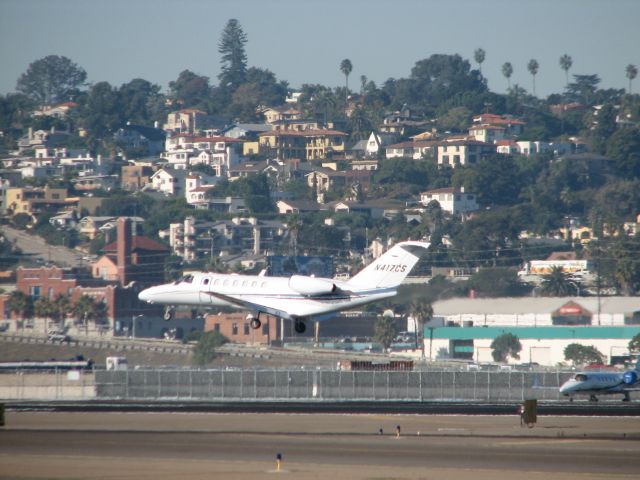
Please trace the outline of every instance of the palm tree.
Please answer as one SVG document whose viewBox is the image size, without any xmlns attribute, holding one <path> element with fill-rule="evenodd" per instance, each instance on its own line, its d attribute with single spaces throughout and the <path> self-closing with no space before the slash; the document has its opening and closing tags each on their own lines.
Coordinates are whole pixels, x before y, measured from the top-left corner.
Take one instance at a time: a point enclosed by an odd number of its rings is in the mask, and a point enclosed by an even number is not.
<svg viewBox="0 0 640 480">
<path fill-rule="evenodd" d="M 486 53 L 482 48 L 479 48 L 475 50 L 474 54 L 474 58 L 476 62 L 479 66 L 479 70 L 481 74 L 482 73 L 481 66 L 485 59 Z"/>
<path fill-rule="evenodd" d="M 85 328 L 85 333 L 88 333 L 88 323 L 90 320 L 96 322 L 100 313 L 101 309 L 98 302 L 93 298 L 87 295 L 82 295 L 76 302 L 72 309 L 74 313 L 83 324 Z"/>
<path fill-rule="evenodd" d="M 556 266 L 552 268 L 551 272 L 543 277 L 541 285 L 541 293 L 546 296 L 555 296 L 560 297 L 574 295 L 577 293 L 577 284 L 569 278 L 567 274 L 562 271 L 561 267 Z"/>
<path fill-rule="evenodd" d="M 565 71 L 566 81 L 566 82 L 567 87 L 569 83 L 568 80 L 568 72 L 569 70 L 572 66 L 572 57 L 567 54 L 565 54 L 560 57 L 559 61 L 561 68 Z"/>
<path fill-rule="evenodd" d="M 632 90 L 632 80 L 636 78 L 638 71 L 637 67 L 633 64 L 629 64 L 626 68 L 626 76 L 629 80 L 629 86 L 628 93 L 631 94 Z"/>
<path fill-rule="evenodd" d="M 418 299 L 411 303 L 410 307 L 410 313 L 415 322 L 416 334 L 416 342 L 420 341 L 421 351 L 421 356 L 423 359 L 425 355 L 424 346 L 424 340 L 423 336 L 425 323 L 431 320 L 433 316 L 433 308 L 430 302 L 423 299 Z"/>
<path fill-rule="evenodd" d="M 348 59 L 344 59 L 340 64 L 340 70 L 345 76 L 346 87 L 345 100 L 349 99 L 348 98 L 348 78 L 353 69 L 351 61 Z"/>
<path fill-rule="evenodd" d="M 527 67 L 529 72 L 531 73 L 533 82 L 533 94 L 535 97 L 536 93 L 535 82 L 535 77 L 538 72 L 539 67 L 539 63 L 535 59 L 531 59 L 528 64 Z"/>
<path fill-rule="evenodd" d="M 7 306 L 10 311 L 16 313 L 20 319 L 23 330 L 24 328 L 24 318 L 33 315 L 33 303 L 32 298 L 19 290 L 16 290 L 11 293 L 7 302 Z"/>
<path fill-rule="evenodd" d="M 55 314 L 55 308 L 52 301 L 46 297 L 41 297 L 34 301 L 34 312 L 35 316 L 44 319 L 44 333 L 47 334 L 48 319 L 54 318 Z"/>
<path fill-rule="evenodd" d="M 503 64 L 502 69 L 502 73 L 508 81 L 508 89 L 510 89 L 510 77 L 512 76 L 513 72 L 513 67 L 511 63 L 507 62 Z"/>
</svg>

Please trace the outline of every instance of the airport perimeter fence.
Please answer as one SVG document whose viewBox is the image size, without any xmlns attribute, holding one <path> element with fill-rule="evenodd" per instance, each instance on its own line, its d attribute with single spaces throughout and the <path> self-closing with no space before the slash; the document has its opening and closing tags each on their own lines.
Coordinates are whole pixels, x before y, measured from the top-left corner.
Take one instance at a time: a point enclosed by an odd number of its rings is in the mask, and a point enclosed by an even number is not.
<svg viewBox="0 0 640 480">
<path fill-rule="evenodd" d="M 275 370 L 130 370 L 126 371 L 95 371 L 96 397 L 105 399 L 194 400 L 283 401 L 290 400 L 303 401 L 307 400 L 326 401 L 386 400 L 407 401 L 441 400 L 446 401 L 520 401 L 531 398 L 546 400 L 560 400 L 558 388 L 572 373 L 568 372 L 519 372 L 403 371 Z"/>
</svg>

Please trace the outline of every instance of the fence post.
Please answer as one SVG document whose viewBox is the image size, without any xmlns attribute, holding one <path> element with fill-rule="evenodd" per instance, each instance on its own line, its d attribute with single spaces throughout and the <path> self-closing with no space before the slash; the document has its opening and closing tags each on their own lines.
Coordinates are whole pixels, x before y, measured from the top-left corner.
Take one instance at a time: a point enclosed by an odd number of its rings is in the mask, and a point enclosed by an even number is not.
<svg viewBox="0 0 640 480">
<path fill-rule="evenodd" d="M 129 399 L 129 373 L 128 368 L 125 372 L 125 398 L 128 399 Z"/>
<path fill-rule="evenodd" d="M 490 401 L 491 397 L 491 376 L 492 372 L 490 371 L 487 372 L 488 377 L 487 382 L 487 401 Z"/>
<path fill-rule="evenodd" d="M 221 383 L 222 397 L 224 400 L 225 396 L 225 382 L 226 384 L 225 377 L 225 372 L 226 371 L 222 370 L 221 375 Z"/>
<path fill-rule="evenodd" d="M 257 399 L 257 372 L 258 371 L 254 370 L 254 380 L 253 378 L 254 384 L 254 399 Z"/>
</svg>

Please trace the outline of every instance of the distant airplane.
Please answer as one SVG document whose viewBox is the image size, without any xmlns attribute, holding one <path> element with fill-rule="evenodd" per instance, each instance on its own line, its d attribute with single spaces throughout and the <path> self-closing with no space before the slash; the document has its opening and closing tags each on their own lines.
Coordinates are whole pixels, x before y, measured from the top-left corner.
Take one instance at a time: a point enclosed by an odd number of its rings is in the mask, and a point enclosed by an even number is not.
<svg viewBox="0 0 640 480">
<path fill-rule="evenodd" d="M 562 385 L 559 390 L 562 395 L 569 397 L 570 401 L 573 401 L 573 396 L 578 395 L 590 395 L 590 401 L 597 401 L 597 395 L 608 394 L 620 394 L 624 395 L 623 401 L 630 401 L 629 391 L 640 391 L 640 360 L 636 365 L 635 369 L 621 373 L 615 372 L 582 372 L 578 373 Z"/>
<path fill-rule="evenodd" d="M 174 306 L 183 305 L 201 307 L 234 307 L 251 311 L 247 318 L 254 330 L 261 326 L 260 314 L 265 313 L 293 321 L 296 333 L 303 333 L 306 329 L 305 321 L 313 317 L 348 309 L 395 296 L 397 288 L 419 260 L 419 256 L 430 246 L 428 242 L 408 241 L 397 244 L 349 280 L 345 281 L 311 276 L 295 275 L 288 277 L 264 277 L 264 271 L 259 275 L 220 274 L 200 272 L 186 275 L 175 282 L 152 287 L 139 292 L 139 300 L 170 306 L 165 311 L 165 320 L 172 319 Z"/>
</svg>

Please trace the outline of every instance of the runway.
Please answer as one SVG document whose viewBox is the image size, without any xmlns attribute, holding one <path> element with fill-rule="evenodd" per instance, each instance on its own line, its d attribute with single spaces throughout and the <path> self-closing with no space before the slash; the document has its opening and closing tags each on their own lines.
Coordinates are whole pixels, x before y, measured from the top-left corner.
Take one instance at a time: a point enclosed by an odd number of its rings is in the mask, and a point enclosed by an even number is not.
<svg viewBox="0 0 640 480">
<path fill-rule="evenodd" d="M 207 478 L 226 479 L 271 478 L 276 474 L 298 479 L 357 479 L 370 480 L 393 479 L 527 479 L 572 478 L 587 479 L 636 478 L 640 463 L 640 420 L 636 418 L 542 417 L 534 429 L 520 428 L 517 416 L 387 415 L 379 414 L 342 415 L 326 414 L 102 413 L 10 412 L 6 414 L 7 425 L 0 433 L 0 479 L 203 479 Z M 281 452 L 284 461 L 281 472 L 276 471 L 275 456 Z M 395 434 L 398 424 L 401 428 L 399 439 Z"/>
</svg>

